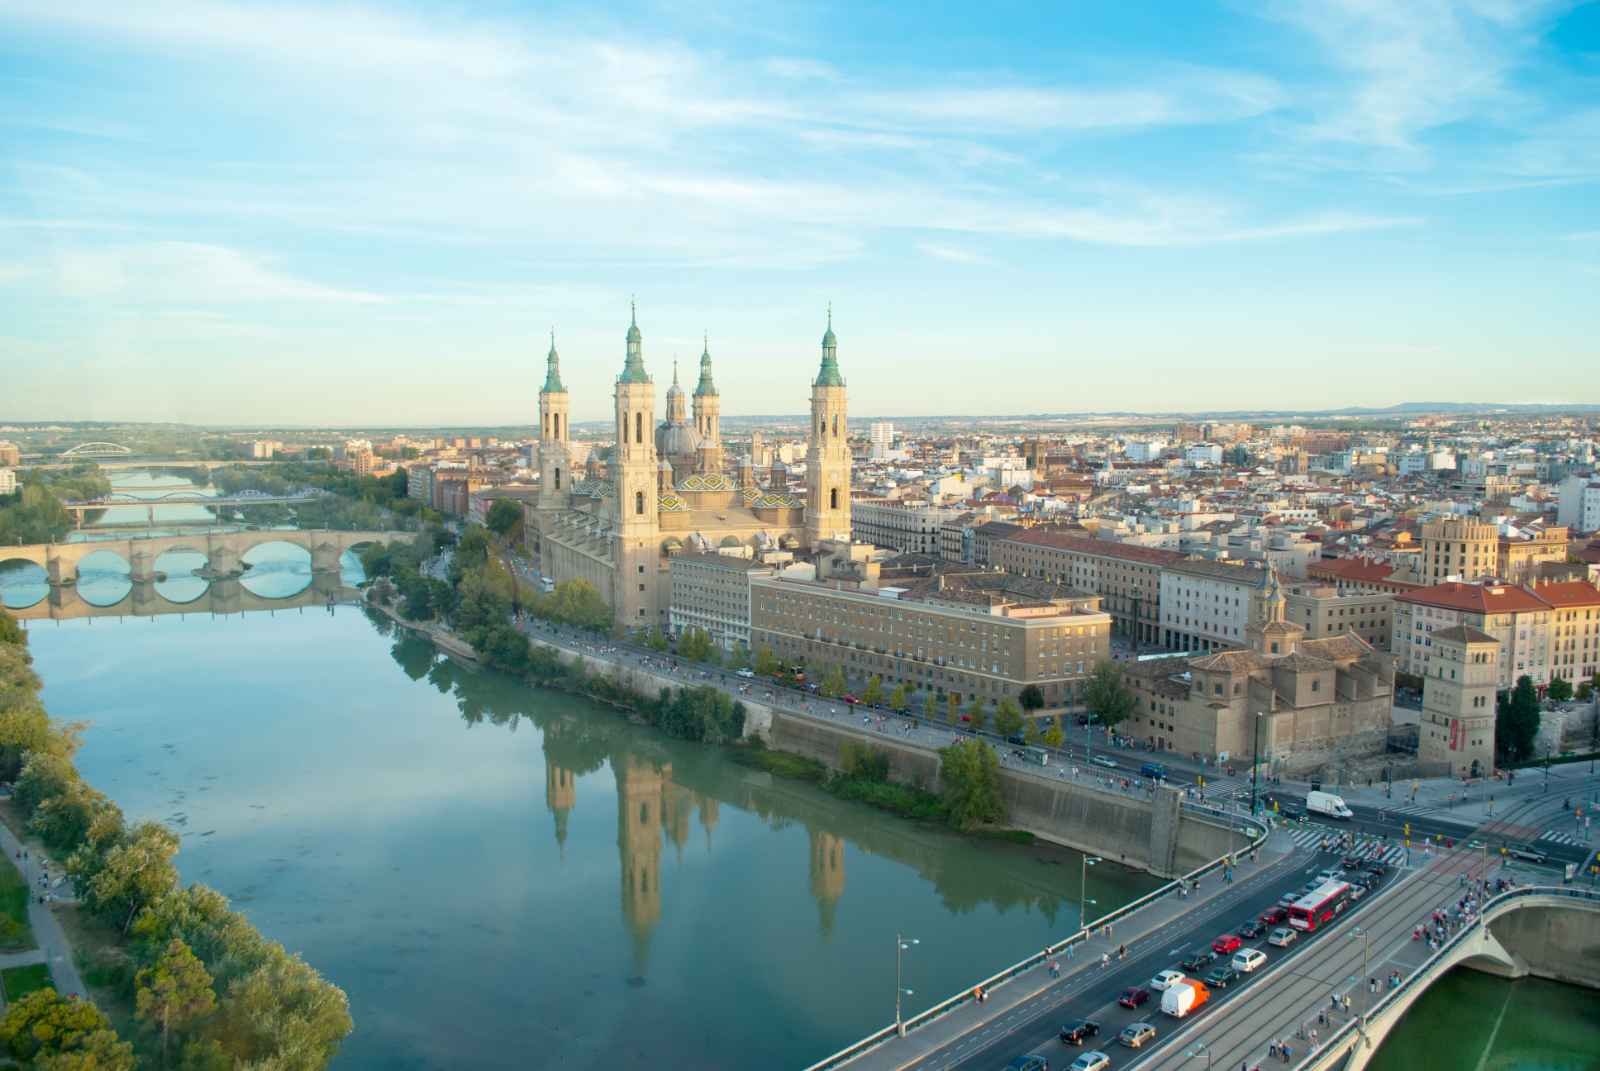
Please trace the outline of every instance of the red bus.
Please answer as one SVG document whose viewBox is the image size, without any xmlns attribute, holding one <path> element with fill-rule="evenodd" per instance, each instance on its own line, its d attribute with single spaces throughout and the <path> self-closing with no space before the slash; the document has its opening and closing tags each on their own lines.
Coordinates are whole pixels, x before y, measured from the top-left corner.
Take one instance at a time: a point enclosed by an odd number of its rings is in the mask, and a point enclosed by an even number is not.
<svg viewBox="0 0 1600 1071">
<path fill-rule="evenodd" d="M 1298 930 L 1308 932 L 1315 931 L 1320 924 L 1330 922 L 1343 911 L 1349 900 L 1351 886 L 1347 883 L 1330 880 L 1289 907 L 1289 925 Z"/>
</svg>

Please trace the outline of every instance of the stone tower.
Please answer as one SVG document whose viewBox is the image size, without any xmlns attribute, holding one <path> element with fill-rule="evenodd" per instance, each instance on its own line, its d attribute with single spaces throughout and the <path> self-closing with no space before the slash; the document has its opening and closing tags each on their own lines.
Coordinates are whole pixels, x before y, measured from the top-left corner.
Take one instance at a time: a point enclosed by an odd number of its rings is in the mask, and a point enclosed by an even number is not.
<svg viewBox="0 0 1600 1071">
<path fill-rule="evenodd" d="M 814 548 L 824 540 L 850 538 L 851 455 L 848 444 L 846 385 L 838 367 L 836 338 L 832 328 L 830 305 L 827 330 L 822 340 L 822 356 L 818 374 L 812 385 L 811 406 L 811 423 L 808 435 L 807 469 L 806 532 L 808 545 Z"/>
<path fill-rule="evenodd" d="M 720 433 L 720 398 L 712 376 L 712 363 L 706 338 L 700 358 L 700 377 L 693 395 L 694 426 L 701 439 L 700 471 L 704 473 L 720 473 L 722 469 L 722 447 Z"/>
<path fill-rule="evenodd" d="M 547 753 L 545 761 L 546 767 L 546 804 L 554 819 L 555 835 L 563 860 L 565 843 L 568 835 L 569 818 L 576 801 L 574 772 L 559 765 Z"/>
<path fill-rule="evenodd" d="M 654 406 L 653 383 L 642 361 L 642 336 L 637 326 L 635 309 L 627 332 L 625 365 L 615 384 L 616 442 L 612 470 L 616 513 L 613 537 L 613 589 L 611 603 L 617 628 L 649 627 L 658 623 L 658 564 L 657 463 L 654 439 Z"/>
<path fill-rule="evenodd" d="M 568 446 L 569 396 L 560 377 L 559 360 L 552 331 L 550 348 L 547 358 L 547 375 L 539 396 L 540 423 L 539 444 L 541 482 L 537 503 L 542 529 L 549 514 L 561 508 L 570 489 L 571 480 Z"/>
<path fill-rule="evenodd" d="M 1419 731 L 1419 757 L 1428 776 L 1448 768 L 1449 775 L 1461 777 L 1489 776 L 1494 770 L 1494 736 L 1500 643 L 1494 637 L 1471 626 L 1456 626 L 1432 632 L 1432 648 L 1425 671 L 1423 706 Z"/>
<path fill-rule="evenodd" d="M 835 834 L 808 829 L 810 852 L 810 891 L 818 903 L 820 930 L 824 938 L 831 937 L 839 901 L 844 890 L 845 880 L 843 841 Z"/>
<path fill-rule="evenodd" d="M 1259 595 L 1252 595 L 1251 622 L 1247 627 L 1248 645 L 1263 654 L 1275 656 L 1293 654 L 1304 635 L 1304 628 L 1286 620 L 1286 598 L 1275 567 L 1269 563 Z"/>
<path fill-rule="evenodd" d="M 612 760 L 618 797 L 618 844 L 622 875 L 622 914 L 633 939 L 635 976 L 643 976 L 647 962 L 650 939 L 661 917 L 662 796 L 664 787 L 670 777 L 670 766 L 663 768 L 645 759 L 628 756 Z"/>
</svg>

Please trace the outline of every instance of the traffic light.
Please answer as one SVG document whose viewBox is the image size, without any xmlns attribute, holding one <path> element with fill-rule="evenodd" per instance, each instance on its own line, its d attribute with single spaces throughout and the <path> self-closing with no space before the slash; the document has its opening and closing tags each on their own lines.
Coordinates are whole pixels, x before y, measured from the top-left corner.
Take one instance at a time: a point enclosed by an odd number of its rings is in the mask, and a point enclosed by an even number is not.
<svg viewBox="0 0 1600 1071">
<path fill-rule="evenodd" d="M 1410 825 L 1409 821 L 1404 823 L 1404 835 L 1409 838 L 1410 832 Z"/>
</svg>

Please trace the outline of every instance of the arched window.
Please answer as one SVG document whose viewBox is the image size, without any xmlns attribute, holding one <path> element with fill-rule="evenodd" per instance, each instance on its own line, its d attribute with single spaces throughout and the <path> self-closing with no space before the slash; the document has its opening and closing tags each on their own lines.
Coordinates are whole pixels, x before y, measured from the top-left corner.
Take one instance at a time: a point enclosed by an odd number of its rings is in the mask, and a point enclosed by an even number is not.
<svg viewBox="0 0 1600 1071">
<path fill-rule="evenodd" d="M 819 438 L 825 436 L 826 432 L 826 418 L 819 418 L 818 427 L 818 434 Z"/>
<path fill-rule="evenodd" d="M 644 515 L 644 496 L 642 490 L 635 493 L 635 499 L 636 515 Z"/>
<path fill-rule="evenodd" d="M 559 413 L 553 416 L 555 436 L 558 440 L 561 436 L 561 417 Z"/>
<path fill-rule="evenodd" d="M 561 470 L 557 467 L 554 471 L 554 486 L 558 491 L 561 487 Z"/>
<path fill-rule="evenodd" d="M 620 436 L 622 444 L 628 443 L 628 424 L 625 413 L 621 422 Z"/>
<path fill-rule="evenodd" d="M 636 443 L 642 443 L 643 439 L 642 430 L 642 412 L 635 412 L 635 418 L 634 439 Z"/>
<path fill-rule="evenodd" d="M 838 416 L 836 413 L 833 417 L 832 428 L 832 432 L 835 437 L 837 437 L 839 433 Z"/>
<path fill-rule="evenodd" d="M 838 492 L 837 488 L 830 489 L 830 509 L 838 509 Z"/>
<path fill-rule="evenodd" d="M 543 429 L 543 433 L 547 438 L 550 434 L 550 418 L 547 414 L 544 418 Z"/>
</svg>

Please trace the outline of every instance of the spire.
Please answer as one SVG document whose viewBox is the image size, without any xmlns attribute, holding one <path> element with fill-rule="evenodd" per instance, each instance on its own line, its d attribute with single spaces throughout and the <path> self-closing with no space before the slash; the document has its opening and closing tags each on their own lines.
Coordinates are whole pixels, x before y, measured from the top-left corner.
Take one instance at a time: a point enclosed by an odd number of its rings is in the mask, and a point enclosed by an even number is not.
<svg viewBox="0 0 1600 1071">
<path fill-rule="evenodd" d="M 560 377 L 559 364 L 559 359 L 555 343 L 553 326 L 550 333 L 551 345 L 547 357 L 547 376 L 541 392 L 548 393 L 566 393 Z"/>
<path fill-rule="evenodd" d="M 700 377 L 694 393 L 696 397 L 718 396 L 718 392 L 712 377 L 712 361 L 709 353 L 708 332 L 703 338 L 703 351 L 700 357 Z"/>
<path fill-rule="evenodd" d="M 827 328 L 822 340 L 822 360 L 814 386 L 832 386 L 841 387 L 846 386 L 837 363 L 837 344 L 831 321 L 831 301 L 828 306 L 827 319 Z"/>
<path fill-rule="evenodd" d="M 636 315 L 636 302 L 630 300 L 630 326 L 626 335 L 626 352 L 625 367 L 618 381 L 624 383 L 650 383 L 651 379 L 645 370 L 642 359 L 642 336 L 637 326 Z"/>
</svg>

